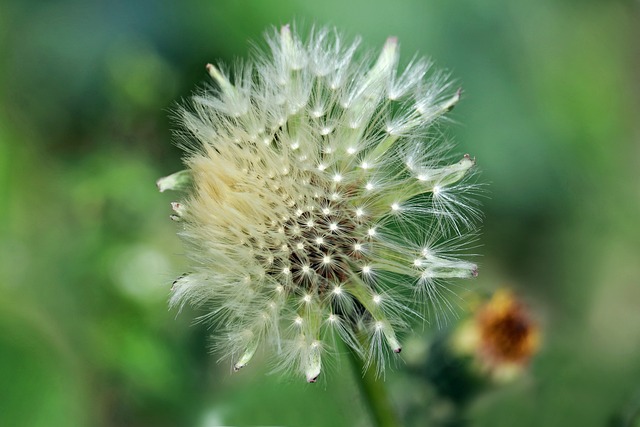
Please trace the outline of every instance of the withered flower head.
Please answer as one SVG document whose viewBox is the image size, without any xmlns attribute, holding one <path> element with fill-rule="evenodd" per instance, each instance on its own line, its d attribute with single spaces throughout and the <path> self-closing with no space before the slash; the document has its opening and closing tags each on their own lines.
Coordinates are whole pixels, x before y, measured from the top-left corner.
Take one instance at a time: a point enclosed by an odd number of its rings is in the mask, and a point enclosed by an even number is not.
<svg viewBox="0 0 640 427">
<path fill-rule="evenodd" d="M 454 340 L 454 346 L 460 351 L 472 353 L 479 363 L 482 369 L 487 371 L 499 379 L 506 379 L 519 374 L 539 348 L 540 334 L 538 325 L 534 322 L 526 308 L 510 291 L 502 289 L 496 292 L 490 300 L 478 309 L 474 318 L 462 326 L 457 333 Z"/>
</svg>

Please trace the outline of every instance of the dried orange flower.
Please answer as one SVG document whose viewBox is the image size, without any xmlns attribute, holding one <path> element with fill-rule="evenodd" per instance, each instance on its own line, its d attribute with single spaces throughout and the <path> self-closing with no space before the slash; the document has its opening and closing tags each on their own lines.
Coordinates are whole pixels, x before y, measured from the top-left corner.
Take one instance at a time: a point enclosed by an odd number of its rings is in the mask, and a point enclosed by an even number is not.
<svg viewBox="0 0 640 427">
<path fill-rule="evenodd" d="M 480 365 L 481 369 L 488 372 L 497 379 L 509 379 L 519 374 L 539 348 L 540 338 L 539 327 L 533 320 L 523 304 L 510 291 L 502 289 L 496 292 L 490 300 L 478 309 L 474 318 L 462 326 L 457 332 L 454 338 L 454 348 L 461 353 L 471 353 Z"/>
</svg>

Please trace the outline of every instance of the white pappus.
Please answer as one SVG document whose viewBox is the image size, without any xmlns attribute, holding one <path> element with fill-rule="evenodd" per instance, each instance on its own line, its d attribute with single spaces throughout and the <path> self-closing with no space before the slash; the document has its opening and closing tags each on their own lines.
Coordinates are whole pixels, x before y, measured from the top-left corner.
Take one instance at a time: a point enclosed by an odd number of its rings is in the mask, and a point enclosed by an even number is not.
<svg viewBox="0 0 640 427">
<path fill-rule="evenodd" d="M 222 355 L 231 358 L 235 371 L 247 365 L 259 350 L 270 356 L 278 368 L 298 370 L 309 382 L 315 382 L 330 355 L 339 350 L 341 340 L 382 373 L 388 358 L 401 351 L 399 335 L 432 309 L 438 317 L 448 304 L 442 302 L 452 279 L 476 277 L 477 265 L 456 256 L 459 247 L 473 235 L 480 215 L 472 196 L 476 187 L 470 180 L 476 160 L 467 155 L 452 159 L 438 124 L 461 98 L 441 73 L 432 71 L 430 62 L 416 58 L 402 71 L 398 70 L 398 42 L 389 37 L 377 58 L 360 53 L 359 40 L 346 44 L 339 33 L 327 28 L 314 29 L 304 40 L 287 25 L 267 35 L 268 48 L 229 73 L 209 64 L 206 68 L 214 83 L 178 111 L 185 170 L 158 180 L 159 190 L 183 190 L 183 197 L 172 205 L 191 264 L 191 271 L 174 282 L 170 303 L 174 306 L 190 304 L 206 307 L 206 318 L 214 322 L 214 345 Z"/>
</svg>

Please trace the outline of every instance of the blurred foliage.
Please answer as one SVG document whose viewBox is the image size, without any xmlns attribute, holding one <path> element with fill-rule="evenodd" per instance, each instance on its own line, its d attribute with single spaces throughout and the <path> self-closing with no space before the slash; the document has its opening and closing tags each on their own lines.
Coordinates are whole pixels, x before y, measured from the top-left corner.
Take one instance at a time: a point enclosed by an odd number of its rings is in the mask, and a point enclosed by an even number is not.
<svg viewBox="0 0 640 427">
<path fill-rule="evenodd" d="M 415 51 L 430 55 L 439 67 L 448 68 L 465 90 L 451 133 L 463 150 L 477 157 L 489 189 L 486 201 L 480 278 L 463 286 L 487 291 L 509 283 L 525 297 L 539 317 L 545 336 L 541 354 L 533 361 L 526 381 L 488 393 L 467 411 L 473 426 L 639 426 L 640 358 L 640 297 L 638 262 L 640 255 L 640 130 L 637 119 L 640 112 L 640 6 L 637 1 L 421 1 L 204 1 L 5 1 L 0 6 L 0 199 L 6 202 L 0 216 L 0 426 L 66 426 L 365 425 L 370 424 L 347 365 L 331 370 L 316 387 L 279 379 L 259 362 L 236 376 L 207 353 L 207 328 L 188 324 L 192 315 L 167 311 L 166 300 L 172 279 L 182 273 L 181 245 L 168 218 L 170 197 L 156 192 L 155 179 L 179 168 L 180 154 L 171 144 L 170 109 L 205 79 L 204 63 L 244 57 L 268 26 L 289 22 L 334 24 L 377 48 L 390 33 L 399 37 L 406 62 Z M 398 409 L 413 400 L 433 397 L 402 374 L 401 365 L 386 376 Z"/>
</svg>

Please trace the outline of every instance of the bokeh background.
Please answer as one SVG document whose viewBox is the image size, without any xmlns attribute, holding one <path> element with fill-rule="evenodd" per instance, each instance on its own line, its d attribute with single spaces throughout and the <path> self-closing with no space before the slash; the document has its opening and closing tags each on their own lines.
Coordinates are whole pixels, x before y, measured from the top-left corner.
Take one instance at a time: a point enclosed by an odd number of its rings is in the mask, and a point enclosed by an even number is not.
<svg viewBox="0 0 640 427">
<path fill-rule="evenodd" d="M 470 291 L 485 292 L 509 285 L 531 308 L 544 332 L 543 346 L 522 381 L 489 392 L 470 407 L 469 419 L 476 426 L 639 426 L 640 391 L 640 3 L 629 0 L 485 0 L 424 0 L 224 1 L 216 0 L 156 1 L 4 0 L 0 1 L 0 385 L 0 426 L 175 426 L 264 425 L 367 426 L 370 422 L 348 366 L 335 369 L 317 386 L 269 375 L 267 366 L 258 362 L 235 376 L 209 352 L 206 326 L 192 324 L 194 313 L 169 311 L 166 306 L 170 283 L 185 267 L 175 225 L 169 220 L 171 195 L 157 193 L 155 179 L 180 169 L 180 152 L 172 144 L 170 110 L 207 78 L 203 64 L 245 57 L 267 27 L 290 22 L 332 24 L 353 36 L 362 34 L 366 46 L 378 49 L 388 35 L 398 35 L 405 63 L 417 51 L 451 72 L 465 91 L 450 132 L 463 151 L 476 156 L 487 186 L 479 279 L 461 284 Z M 403 363 L 386 375 L 395 403 L 405 398 Z"/>
</svg>

